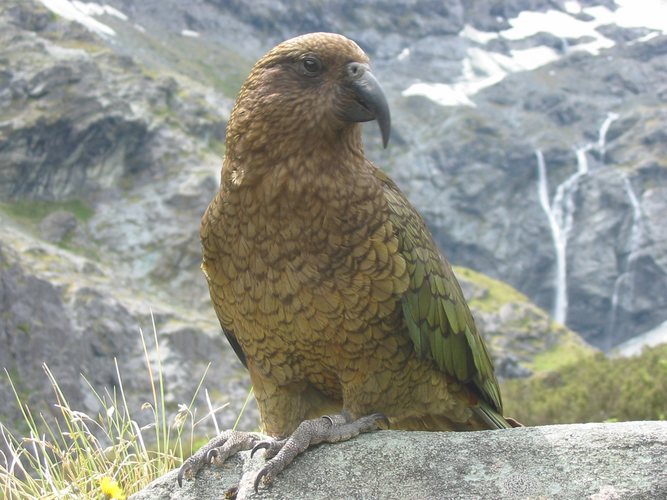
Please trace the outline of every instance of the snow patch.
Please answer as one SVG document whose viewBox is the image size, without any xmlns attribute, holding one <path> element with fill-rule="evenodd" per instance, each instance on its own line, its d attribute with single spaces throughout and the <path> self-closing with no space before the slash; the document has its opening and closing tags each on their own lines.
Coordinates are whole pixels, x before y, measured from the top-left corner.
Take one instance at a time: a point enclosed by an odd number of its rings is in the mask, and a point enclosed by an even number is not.
<svg viewBox="0 0 667 500">
<path fill-rule="evenodd" d="M 545 12 L 523 11 L 516 17 L 508 20 L 511 28 L 498 32 L 486 32 L 478 30 L 470 25 L 465 25 L 459 35 L 477 44 L 484 45 L 493 40 L 502 39 L 513 41 L 524 39 L 540 33 L 549 33 L 563 40 L 564 51 L 585 51 L 598 56 L 600 51 L 614 46 L 615 42 L 597 31 L 600 26 L 614 24 L 624 28 L 643 27 L 656 30 L 630 43 L 641 43 L 649 40 L 661 33 L 667 33 L 667 0 L 615 0 L 618 7 L 614 12 L 604 6 L 582 7 L 578 1 L 566 1 L 564 5 L 565 11 L 549 10 Z M 403 96 L 422 95 L 444 106 L 475 105 L 471 98 L 482 89 L 500 82 L 509 73 L 533 70 L 560 59 L 562 54 L 547 46 L 540 45 L 531 48 L 510 51 L 510 56 L 473 47 L 467 50 L 467 57 L 462 61 L 461 76 L 455 83 L 433 83 L 415 82 L 402 92 Z M 582 13 L 587 14 L 591 20 L 579 19 L 573 16 Z M 572 42 L 582 38 L 591 40 L 580 43 Z"/>
<path fill-rule="evenodd" d="M 500 32 L 501 36 L 507 39 L 516 40 L 529 37 L 541 32 L 549 33 L 562 38 L 594 37 L 602 47 L 612 46 L 613 42 L 605 37 L 597 31 L 598 27 L 609 24 L 614 24 L 622 28 L 637 28 L 642 27 L 667 33 L 667 2 L 663 0 L 615 0 L 618 7 L 614 12 L 604 6 L 597 6 L 582 8 L 579 2 L 565 2 L 565 12 L 550 10 L 545 12 L 523 11 L 515 18 L 507 20 L 513 28 Z M 572 16 L 582 12 L 592 17 L 592 20 L 585 21 Z"/>
<path fill-rule="evenodd" d="M 485 44 L 492 40 L 497 38 L 498 34 L 494 32 L 486 32 L 475 29 L 472 25 L 465 25 L 463 29 L 459 34 L 464 37 L 470 40 L 480 44 Z"/>
<path fill-rule="evenodd" d="M 54 44 L 46 45 L 47 52 L 53 57 L 58 60 L 63 60 L 82 59 L 90 57 L 84 49 L 68 48 L 59 46 Z"/>
<path fill-rule="evenodd" d="M 407 59 L 410 55 L 410 49 L 406 47 L 398 54 L 397 59 L 400 61 Z"/>
<path fill-rule="evenodd" d="M 101 16 L 107 14 L 125 21 L 129 20 L 125 14 L 111 6 L 107 5 L 103 5 L 92 2 L 88 3 L 74 0 L 71 3 L 80 11 L 90 16 Z"/>
<path fill-rule="evenodd" d="M 109 15 L 125 21 L 129 20 L 125 14 L 111 6 L 99 4 L 93 2 L 89 3 L 77 1 L 61 0 L 39 0 L 44 6 L 59 16 L 68 20 L 77 22 L 81 24 L 91 31 L 101 36 L 112 37 L 116 35 L 115 31 L 110 27 L 93 18 L 93 16 Z"/>
<path fill-rule="evenodd" d="M 201 35 L 197 32 L 190 30 L 185 29 L 181 31 L 181 35 L 185 37 L 195 38 L 199 38 L 200 36 Z"/>
<path fill-rule="evenodd" d="M 576 39 L 584 37 L 592 37 L 594 41 L 584 44 L 574 45 L 573 50 L 585 50 L 596 56 L 602 48 L 611 48 L 615 43 L 595 30 L 601 23 L 600 19 L 606 20 L 610 11 L 603 9 L 592 21 L 582 21 L 564 12 L 553 10 L 542 12 L 523 11 L 515 18 L 508 20 L 512 28 L 501 32 L 501 36 L 510 40 L 518 40 L 530 37 L 542 32 L 551 34 L 562 39 Z"/>
<path fill-rule="evenodd" d="M 539 46 L 533 48 L 511 51 L 512 57 L 511 61 L 515 69 L 510 72 L 521 71 L 526 71 L 535 69 L 559 59 L 559 54 L 552 48 L 544 46 Z"/>
<path fill-rule="evenodd" d="M 551 48 L 541 46 L 533 48 L 512 51 L 510 56 L 473 47 L 467 49 L 467 56 L 462 63 L 462 77 L 456 82 L 451 84 L 418 82 L 411 85 L 402 92 L 402 96 L 411 96 L 420 95 L 426 97 L 443 106 L 454 106 L 465 105 L 475 107 L 471 97 L 481 90 L 497 83 L 504 79 L 506 75 L 510 73 L 534 69 L 557 59 L 559 55 Z"/>
<path fill-rule="evenodd" d="M 640 354 L 644 347 L 651 347 L 665 343 L 667 343 L 667 321 L 655 327 L 655 328 L 626 341 L 618 345 L 614 350 L 614 352 L 621 356 L 634 356 Z"/>
<path fill-rule="evenodd" d="M 618 8 L 614 13 L 614 23 L 625 28 L 643 27 L 659 31 L 667 35 L 667 2 L 664 0 L 616 0 Z"/>
<path fill-rule="evenodd" d="M 416 83 L 411 85 L 401 93 L 404 97 L 413 96 L 423 96 L 443 106 L 456 106 L 465 105 L 475 107 L 475 103 L 468 98 L 469 93 L 468 84 L 464 82 L 459 84 L 423 83 Z"/>
</svg>

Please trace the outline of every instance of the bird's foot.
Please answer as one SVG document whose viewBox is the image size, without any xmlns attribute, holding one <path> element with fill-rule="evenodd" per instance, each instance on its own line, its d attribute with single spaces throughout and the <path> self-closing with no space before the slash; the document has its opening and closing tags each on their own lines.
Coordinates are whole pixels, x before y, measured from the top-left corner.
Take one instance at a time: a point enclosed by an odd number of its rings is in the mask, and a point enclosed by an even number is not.
<svg viewBox="0 0 667 500">
<path fill-rule="evenodd" d="M 260 434 L 254 433 L 231 430 L 227 430 L 207 443 L 184 462 L 179 470 L 178 477 L 178 481 L 179 487 L 182 486 L 183 479 L 189 480 L 193 479 L 199 470 L 205 465 L 210 463 L 221 465 L 229 457 L 237 452 L 251 449 L 264 438 Z"/>
<path fill-rule="evenodd" d="M 269 459 L 257 475 L 254 482 L 255 492 L 259 487 L 260 483 L 268 484 L 294 460 L 298 455 L 307 450 L 310 446 L 325 442 L 334 443 L 348 440 L 362 433 L 377 430 L 381 423 L 388 426 L 388 419 L 382 414 L 374 414 L 362 417 L 354 421 L 347 413 L 330 416 L 325 416 L 317 419 L 307 420 L 301 423 L 288 439 L 263 441 L 256 444 L 251 452 L 252 456 L 259 449 L 266 449 L 265 456 Z"/>
</svg>

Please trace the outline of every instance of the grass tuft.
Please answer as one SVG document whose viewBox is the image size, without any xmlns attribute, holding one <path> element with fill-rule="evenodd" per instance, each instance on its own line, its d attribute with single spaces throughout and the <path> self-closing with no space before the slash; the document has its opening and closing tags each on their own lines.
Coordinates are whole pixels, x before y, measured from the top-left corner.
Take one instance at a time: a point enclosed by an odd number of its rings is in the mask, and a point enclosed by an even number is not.
<svg viewBox="0 0 667 500">
<path fill-rule="evenodd" d="M 30 200 L 16 200 L 9 202 L 0 203 L 0 209 L 8 215 L 21 221 L 37 223 L 50 214 L 58 210 L 64 210 L 72 213 L 78 219 L 84 222 L 89 220 L 94 214 L 94 210 L 87 204 L 83 201 L 78 199 L 70 199 L 72 200 L 60 201 Z"/>
<path fill-rule="evenodd" d="M 8 455 L 0 451 L 0 498 L 13 499 L 99 498 L 121 500 L 181 464 L 184 458 L 190 455 L 199 443 L 195 441 L 195 428 L 205 420 L 213 417 L 223 407 L 213 408 L 209 401 L 209 410 L 203 419 L 197 420 L 195 401 L 202 387 L 208 368 L 204 372 L 189 404 L 180 404 L 177 413 L 171 416 L 167 413 L 164 390 L 164 377 L 156 328 L 153 320 L 153 333 L 157 357 L 157 374 L 153 374 L 144 332 L 140 331 L 151 399 L 140 407 L 152 413 L 149 425 L 140 426 L 128 406 L 117 361 L 114 359 L 118 381 L 118 390 L 99 392 L 83 377 L 88 387 L 103 409 L 94 416 L 72 409 L 48 366 L 44 363 L 43 367 L 55 396 L 56 416 L 33 413 L 28 405 L 23 403 L 9 374 L 5 371 L 28 431 L 26 437 L 16 437 L 0 422 L 0 450 L 7 450 Z"/>
</svg>

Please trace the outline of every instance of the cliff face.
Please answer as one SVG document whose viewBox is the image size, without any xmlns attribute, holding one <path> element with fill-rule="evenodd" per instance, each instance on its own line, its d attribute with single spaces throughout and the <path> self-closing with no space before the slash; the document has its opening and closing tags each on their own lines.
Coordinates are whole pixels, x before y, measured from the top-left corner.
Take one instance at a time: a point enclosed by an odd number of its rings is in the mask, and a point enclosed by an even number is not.
<svg viewBox="0 0 667 500">
<path fill-rule="evenodd" d="M 121 379 L 130 405 L 138 409 L 150 394 L 150 376 L 146 369 L 140 335 L 143 329 L 154 374 L 161 355 L 170 407 L 189 401 L 209 363 L 208 378 L 226 382 L 211 388 L 211 397 L 220 404 L 230 401 L 229 411 L 220 415 L 226 427 L 233 425 L 250 386 L 241 364 L 228 351 L 214 315 L 209 313 L 207 291 L 199 273 L 198 219 L 215 190 L 229 99 L 188 81 L 153 72 L 107 47 L 108 40 L 78 24 L 55 16 L 38 2 L 5 2 L 0 8 L 0 41 L 2 65 L 0 80 L 0 263 L 0 366 L 8 371 L 22 401 L 49 413 L 55 397 L 41 365 L 46 362 L 74 408 L 93 414 L 100 409 L 86 382 L 99 389 L 118 389 Z M 11 427 L 20 415 L 18 405 L 8 404 L 2 409 L 0 421 Z M 0 383 L 0 397 L 8 403 L 15 399 L 5 376 Z M 160 336 L 160 352 L 153 341 L 153 317 Z M 256 425 L 256 410 L 247 411 L 247 426 Z"/>
<path fill-rule="evenodd" d="M 447 140 L 431 146 L 418 145 L 412 165 L 432 165 L 431 172 L 421 177 L 410 171 L 400 175 L 411 193 L 424 193 L 416 201 L 427 213 L 443 247 L 449 248 L 452 259 L 508 281 L 598 347 L 607 349 L 662 322 L 666 282 L 664 241 L 660 235 L 665 231 L 661 205 L 665 194 L 665 142 L 658 139 L 665 116 L 664 72 L 654 65 L 663 58 L 667 40 L 663 37 L 632 45 L 615 47 L 597 56 L 578 52 L 527 74 L 517 73 L 474 96 L 477 108 L 469 108 L 436 128 Z"/>
<path fill-rule="evenodd" d="M 584 355 L 590 349 L 530 302 L 538 304 L 600 347 L 607 348 L 667 320 L 667 246 L 664 239 L 667 180 L 665 166 L 666 39 L 660 27 L 621 26 L 615 2 L 513 1 L 491 6 L 465 1 L 401 3 L 368 0 L 352 9 L 347 2 L 253 2 L 149 0 L 96 3 L 8 0 L 0 6 L 0 279 L 2 365 L 36 401 L 44 397 L 41 363 L 46 361 L 85 411 L 95 411 L 95 402 L 86 400 L 78 373 L 85 372 L 96 385 L 117 385 L 113 356 L 131 376 L 129 392 L 140 402 L 147 392 L 140 380 L 142 357 L 137 329 L 151 332 L 150 310 L 155 314 L 173 405 L 188 398 L 209 361 L 214 400 L 234 402 L 221 416 L 224 426 L 233 423 L 249 384 L 240 365 L 220 335 L 199 270 L 198 222 L 218 183 L 226 120 L 237 90 L 254 61 L 278 41 L 308 30 L 340 31 L 357 40 L 370 55 L 392 105 L 394 130 L 390 149 L 383 151 L 374 132 L 366 140 L 369 155 L 394 175 L 425 217 L 451 261 L 505 281 L 525 295 L 467 270 L 457 270 L 482 329 L 487 333 L 502 376 L 524 376 L 537 369 L 535 355 L 573 345 Z M 547 15 L 549 29 L 527 34 L 522 26 L 527 15 L 531 26 Z M 553 34 L 554 18 L 578 28 Z M 244 427 L 253 427 L 257 414 L 250 410 Z M 6 382 L 1 383 L 2 400 L 11 396 Z"/>
<path fill-rule="evenodd" d="M 394 127 L 392 148 L 381 152 L 376 134 L 368 135 L 367 145 L 373 157 L 396 177 L 422 211 L 451 260 L 507 282 L 601 349 L 607 349 L 666 321 L 667 276 L 662 216 L 665 184 L 665 68 L 666 48 L 664 10 L 653 12 L 624 1 L 512 1 L 490 6 L 464 1 L 400 3 L 369 0 L 351 7 L 345 2 L 239 2 L 204 0 L 187 3 L 119 0 L 98 8 L 79 3 L 78 24 L 69 24 L 65 31 L 87 31 L 128 67 L 139 66 L 147 75 L 163 77 L 151 95 L 135 96 L 128 81 L 124 93 L 105 96 L 114 109 L 131 104 L 135 114 L 117 122 L 109 116 L 84 137 L 78 136 L 79 121 L 69 134 L 81 149 L 49 153 L 67 184 L 56 191 L 70 196 L 85 185 L 78 156 L 91 148 L 88 158 L 109 165 L 104 139 L 126 130 L 128 139 L 114 158 L 139 172 L 156 163 L 146 152 L 146 144 L 160 142 L 159 134 L 137 122 L 137 105 L 146 112 L 182 121 L 195 144 L 221 141 L 225 125 L 213 115 L 225 113 L 251 63 L 276 42 L 302 32 L 321 30 L 342 32 L 358 41 L 371 56 L 392 105 Z M 25 92 L 37 95 L 45 79 L 58 80 L 61 88 L 84 72 L 88 82 L 76 86 L 86 96 L 96 81 L 115 78 L 90 71 L 82 61 L 72 68 L 41 71 Z M 55 173 L 24 180 L 22 189 L 41 194 L 45 184 L 58 184 Z M 200 107 L 186 106 L 179 97 L 196 89 Z M 48 133 L 48 129 L 24 129 L 22 134 Z M 539 175 L 538 153 L 544 160 L 544 176 Z M 118 240 L 114 232 L 103 237 L 112 243 Z M 149 252 L 145 249 L 132 257 L 142 259 Z M 44 1 L 62 15 L 73 15 Z M 117 185 L 109 172 L 106 186 Z M 87 99 L 76 105 L 85 113 Z"/>
</svg>

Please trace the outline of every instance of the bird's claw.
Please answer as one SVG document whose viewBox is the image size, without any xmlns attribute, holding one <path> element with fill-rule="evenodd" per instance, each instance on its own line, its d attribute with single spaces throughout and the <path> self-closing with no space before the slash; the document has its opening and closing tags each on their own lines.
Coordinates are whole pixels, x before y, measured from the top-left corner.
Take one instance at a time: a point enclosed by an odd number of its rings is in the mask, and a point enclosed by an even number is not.
<svg viewBox="0 0 667 500">
<path fill-rule="evenodd" d="M 284 469 L 284 465 L 279 462 L 271 460 L 272 461 L 267 462 L 263 468 L 259 472 L 256 477 L 254 481 L 254 488 L 256 494 L 262 481 L 264 485 L 270 484 L 277 475 Z"/>
<path fill-rule="evenodd" d="M 320 418 L 326 419 L 325 420 L 329 421 L 331 426 L 335 425 L 335 423 L 333 417 L 328 415 L 324 415 Z"/>
<path fill-rule="evenodd" d="M 308 420 L 301 423 L 289 438 L 281 440 L 268 440 L 257 443 L 250 454 L 265 448 L 265 457 L 269 459 L 257 475 L 254 481 L 254 488 L 257 493 L 260 484 L 269 484 L 300 454 L 313 445 L 325 442 L 333 443 L 349 439 L 359 434 L 376 430 L 382 425 L 389 427 L 389 420 L 384 414 L 380 413 L 371 414 L 357 419 L 346 413 L 324 416 L 319 419 Z"/>
<path fill-rule="evenodd" d="M 178 473 L 177 480 L 179 487 L 182 487 L 183 483 L 183 479 L 190 481 L 193 478 L 196 471 L 193 472 L 193 467 L 186 461 L 180 468 Z"/>
<path fill-rule="evenodd" d="M 376 426 L 381 423 L 384 427 L 388 428 L 390 426 L 390 422 L 387 416 L 382 413 L 376 413 L 371 415 L 370 414 L 369 419 L 373 419 Z"/>
<path fill-rule="evenodd" d="M 221 465 L 229 457 L 239 451 L 251 449 L 261 438 L 258 434 L 230 430 L 223 433 L 210 441 L 184 462 L 179 470 L 177 478 L 180 488 L 183 484 L 183 480 L 191 480 L 204 465 L 210 464 Z"/>
<path fill-rule="evenodd" d="M 209 450 L 206 455 L 206 463 L 212 464 L 215 463 L 217 464 L 217 460 L 219 460 L 220 454 L 218 447 L 213 449 Z"/>
<path fill-rule="evenodd" d="M 206 463 L 208 463 L 208 459 L 205 456 L 204 459 L 197 459 L 194 454 L 184 462 L 180 468 L 178 473 L 177 480 L 179 487 L 183 487 L 183 480 L 189 481 L 193 479 L 196 474 L 202 467 Z"/>
<path fill-rule="evenodd" d="M 254 482 L 254 487 L 255 493 L 258 493 L 259 486 L 262 479 L 267 473 L 266 468 L 263 468 L 257 475 Z"/>
<path fill-rule="evenodd" d="M 251 452 L 251 459 L 257 451 L 264 449 L 265 451 L 265 458 L 270 459 L 276 456 L 283 446 L 286 443 L 287 439 L 280 440 L 265 440 L 261 441 L 255 445 Z"/>
<path fill-rule="evenodd" d="M 264 449 L 268 450 L 270 447 L 270 442 L 268 441 L 261 441 L 253 447 L 250 454 L 251 458 L 255 456 L 253 455 L 258 451 L 262 449 Z"/>
<path fill-rule="evenodd" d="M 348 413 L 343 413 L 302 422 L 288 439 L 262 439 L 260 434 L 234 431 L 227 431 L 212 440 L 185 461 L 181 467 L 177 476 L 179 487 L 183 486 L 183 480 L 192 480 L 204 465 L 211 464 L 220 465 L 230 456 L 242 450 L 251 450 L 251 458 L 260 450 L 264 450 L 267 461 L 254 479 L 254 490 L 258 491 L 260 484 L 269 484 L 293 461 L 295 457 L 313 445 L 324 442 L 335 442 L 344 441 L 362 433 L 378 429 L 382 423 L 388 427 L 389 421 L 386 416 L 380 413 L 365 416 L 354 420 Z"/>
</svg>

